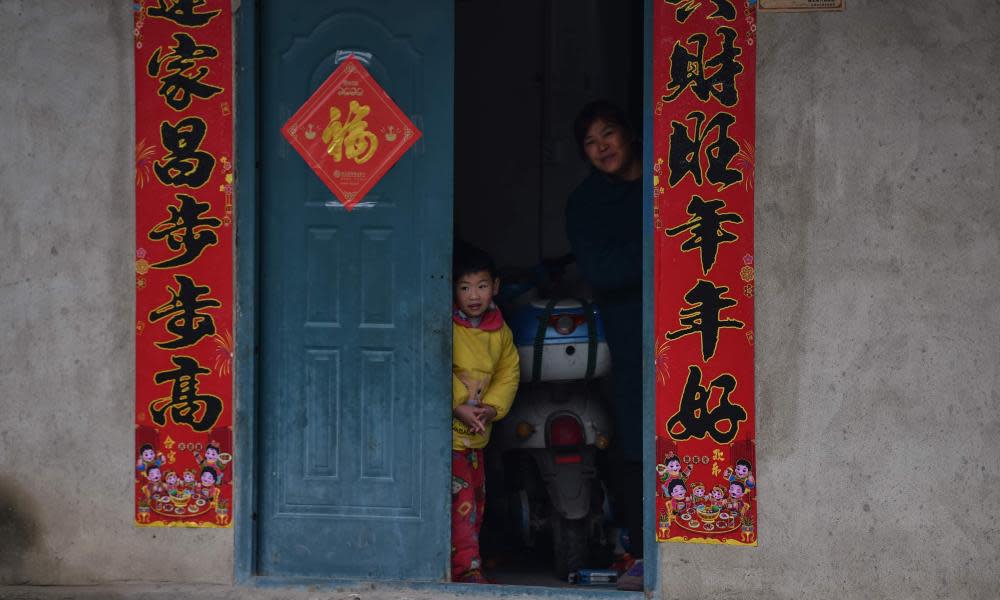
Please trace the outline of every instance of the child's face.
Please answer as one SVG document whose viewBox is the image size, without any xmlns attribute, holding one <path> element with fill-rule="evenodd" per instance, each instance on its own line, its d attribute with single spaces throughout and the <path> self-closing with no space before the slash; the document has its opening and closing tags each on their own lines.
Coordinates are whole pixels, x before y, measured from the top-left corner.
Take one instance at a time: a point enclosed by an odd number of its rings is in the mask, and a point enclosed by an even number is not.
<svg viewBox="0 0 1000 600">
<path fill-rule="evenodd" d="M 735 472 L 739 478 L 745 478 L 749 472 L 749 468 L 745 465 L 740 464 L 735 467 Z"/>
<path fill-rule="evenodd" d="M 185 472 L 183 475 L 184 482 L 188 483 L 193 482 L 195 479 L 194 474 L 189 472 Z"/>
<path fill-rule="evenodd" d="M 681 464 L 678 460 L 674 459 L 667 463 L 667 467 L 668 471 L 673 472 L 679 472 L 681 468 Z"/>
<path fill-rule="evenodd" d="M 178 478 L 176 474 L 172 473 L 169 473 L 166 477 L 165 481 L 169 484 L 175 484 L 178 482 Z"/>
<path fill-rule="evenodd" d="M 730 497 L 734 499 L 739 499 L 743 494 L 743 489 L 738 485 L 735 484 L 730 486 L 729 491 Z"/>
<path fill-rule="evenodd" d="M 721 500 L 724 496 L 724 491 L 720 488 L 716 488 L 712 490 L 712 498 L 716 500 Z"/>
<path fill-rule="evenodd" d="M 481 317 L 491 305 L 494 296 L 497 292 L 499 287 L 499 278 L 491 279 L 489 272 L 485 271 L 479 271 L 461 276 L 455 283 L 454 292 L 456 304 L 464 314 L 470 317 Z"/>
<path fill-rule="evenodd" d="M 215 448 L 208 448 L 205 453 L 206 460 L 214 461 L 218 459 L 219 453 Z"/>
<path fill-rule="evenodd" d="M 215 477 L 209 472 L 204 472 L 201 476 L 201 483 L 206 486 L 214 485 L 215 481 Z"/>
<path fill-rule="evenodd" d="M 693 495 L 696 496 L 701 497 L 705 495 L 705 488 L 700 486 L 693 488 Z"/>
<path fill-rule="evenodd" d="M 160 481 L 161 477 L 161 473 L 159 469 L 154 468 L 147 470 L 147 476 L 150 481 L 155 482 Z"/>
<path fill-rule="evenodd" d="M 143 452 L 141 454 L 143 460 L 147 462 L 151 462 L 154 458 L 154 451 L 148 448 L 141 451 Z"/>
<path fill-rule="evenodd" d="M 684 486 L 680 485 L 675 485 L 671 490 L 671 496 L 676 499 L 683 499 L 685 496 L 685 490 Z"/>
</svg>

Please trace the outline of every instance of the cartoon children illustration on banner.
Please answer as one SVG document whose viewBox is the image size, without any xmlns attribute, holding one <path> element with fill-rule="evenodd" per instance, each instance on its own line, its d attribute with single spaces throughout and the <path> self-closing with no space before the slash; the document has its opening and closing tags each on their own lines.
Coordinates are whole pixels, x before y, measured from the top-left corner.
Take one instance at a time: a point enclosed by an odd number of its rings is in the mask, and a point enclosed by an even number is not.
<svg viewBox="0 0 1000 600">
<path fill-rule="evenodd" d="M 190 442 L 177 443 L 169 436 L 163 444 L 168 453 L 161 452 L 154 443 L 142 442 L 136 464 L 136 483 L 140 490 L 137 508 L 137 523 L 150 524 L 151 515 L 166 525 L 178 525 L 197 526 L 206 519 L 214 525 L 225 526 L 229 524 L 229 499 L 232 495 L 231 483 L 224 480 L 224 472 L 233 459 L 232 453 L 220 451 L 230 444 L 212 440 L 205 444 Z M 157 436 L 155 430 L 140 427 L 136 434 L 145 438 Z"/>
<path fill-rule="evenodd" d="M 717 449 L 714 454 L 720 461 L 703 460 L 697 456 L 678 457 L 671 448 L 663 453 L 663 461 L 656 465 L 658 480 L 658 495 L 665 501 L 658 520 L 658 540 L 671 539 L 671 530 L 679 530 L 688 535 L 688 542 L 693 536 L 722 541 L 726 534 L 739 534 L 739 541 L 750 545 L 756 541 L 753 508 L 755 483 L 750 460 L 741 457 L 720 470 L 720 463 L 726 452 Z"/>
</svg>

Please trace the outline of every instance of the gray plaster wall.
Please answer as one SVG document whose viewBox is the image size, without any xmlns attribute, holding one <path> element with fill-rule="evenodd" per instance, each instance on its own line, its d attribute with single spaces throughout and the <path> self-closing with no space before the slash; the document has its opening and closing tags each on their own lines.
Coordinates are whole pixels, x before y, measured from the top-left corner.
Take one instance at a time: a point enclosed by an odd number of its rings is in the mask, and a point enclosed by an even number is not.
<svg viewBox="0 0 1000 600">
<path fill-rule="evenodd" d="M 108 0 L 0 0 L 0 273 L 0 583 L 64 584 L 135 580 L 230 581 L 232 572 L 232 530 L 167 530 L 134 527 L 130 498 L 134 466 L 134 201 L 134 105 L 131 2 Z"/>
<path fill-rule="evenodd" d="M 1000 595 L 997 507 L 1000 502 L 1000 380 L 1000 309 L 994 288 L 1000 283 L 1000 197 L 1000 5 L 994 0 L 951 2 L 850 0 L 846 13 L 760 15 L 758 34 L 757 245 L 756 336 L 760 547 L 752 549 L 689 545 L 663 545 L 659 568 L 666 598 L 994 598 Z M 232 531 L 135 529 L 131 511 L 133 392 L 133 101 L 130 3 L 107 0 L 0 0 L 0 368 L 0 584 L 79 584 L 164 581 L 230 583 L 232 574 Z M 30 588 L 18 587 L 16 597 L 31 597 Z"/>
<path fill-rule="evenodd" d="M 760 547 L 754 550 L 674 545 L 665 548 L 663 566 L 669 598 L 1000 598 L 1000 556 L 997 518 L 1000 499 L 1000 302 L 995 289 L 1000 281 L 1000 118 L 1000 3 L 993 1 L 937 2 L 848 0 L 846 13 L 761 15 L 759 23 L 756 213 L 756 350 Z"/>
</svg>

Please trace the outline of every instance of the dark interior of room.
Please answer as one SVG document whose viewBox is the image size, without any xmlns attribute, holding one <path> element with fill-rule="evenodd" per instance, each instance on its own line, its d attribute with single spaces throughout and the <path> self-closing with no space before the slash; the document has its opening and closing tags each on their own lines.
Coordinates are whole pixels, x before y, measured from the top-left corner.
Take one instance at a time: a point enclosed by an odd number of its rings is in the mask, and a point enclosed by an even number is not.
<svg viewBox="0 0 1000 600">
<path fill-rule="evenodd" d="M 576 113 L 589 101 L 606 98 L 624 108 L 639 133 L 642 129 L 641 101 L 643 90 L 643 2 L 604 0 L 515 0 L 498 4 L 481 0 L 457 0 L 456 9 L 454 224 L 456 236 L 491 253 L 503 274 L 528 270 L 542 261 L 569 254 L 570 247 L 565 234 L 564 213 L 567 197 L 591 169 L 578 153 L 571 126 Z M 487 449 L 487 506 L 481 545 L 486 575 L 500 584 L 569 586 L 554 574 L 552 539 L 541 537 L 528 546 L 512 532 L 501 461 Z M 595 559 L 594 569 L 609 566 L 608 558 Z"/>
</svg>

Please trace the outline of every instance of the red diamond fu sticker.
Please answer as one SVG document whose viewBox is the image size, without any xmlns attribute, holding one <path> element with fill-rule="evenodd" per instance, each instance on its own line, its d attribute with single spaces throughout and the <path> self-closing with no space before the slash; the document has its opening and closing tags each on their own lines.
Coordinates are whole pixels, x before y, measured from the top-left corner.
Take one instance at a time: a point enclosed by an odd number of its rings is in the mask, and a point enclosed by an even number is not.
<svg viewBox="0 0 1000 600">
<path fill-rule="evenodd" d="M 341 202 L 350 211 L 417 140 L 422 134 L 375 81 L 361 63 L 352 56 L 343 62 L 282 128 L 283 135 Z"/>
</svg>

